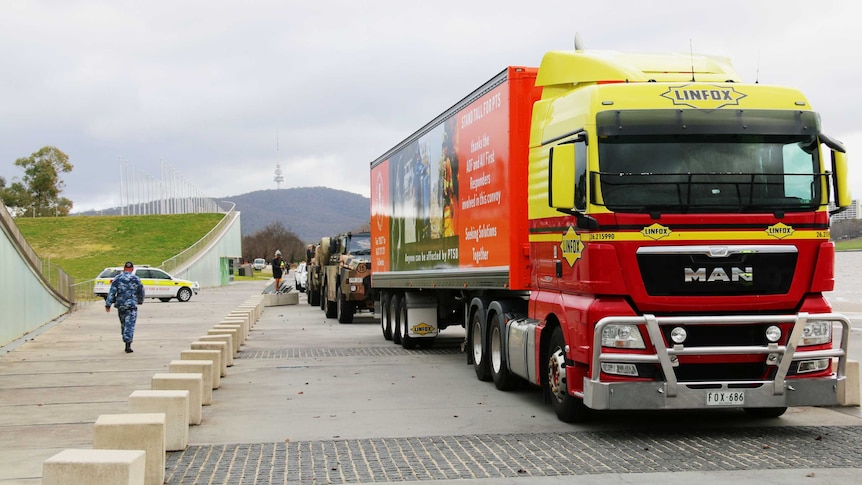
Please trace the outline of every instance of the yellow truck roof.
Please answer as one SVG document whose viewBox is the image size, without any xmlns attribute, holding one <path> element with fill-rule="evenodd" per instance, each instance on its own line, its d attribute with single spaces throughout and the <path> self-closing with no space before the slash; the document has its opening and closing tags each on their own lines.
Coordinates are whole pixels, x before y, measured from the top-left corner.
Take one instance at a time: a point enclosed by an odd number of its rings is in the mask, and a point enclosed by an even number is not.
<svg viewBox="0 0 862 485">
<path fill-rule="evenodd" d="M 634 54 L 611 51 L 550 51 L 543 57 L 536 81 L 536 86 L 605 82 L 649 82 L 670 82 L 691 81 L 693 77 L 698 82 L 741 82 L 739 77 L 727 57 L 698 54 Z"/>
</svg>

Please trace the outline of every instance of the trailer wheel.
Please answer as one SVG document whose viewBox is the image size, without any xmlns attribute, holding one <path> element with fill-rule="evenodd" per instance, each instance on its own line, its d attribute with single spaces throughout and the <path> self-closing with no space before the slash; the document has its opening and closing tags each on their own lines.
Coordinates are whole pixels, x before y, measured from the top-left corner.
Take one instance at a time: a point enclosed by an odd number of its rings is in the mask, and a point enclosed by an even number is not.
<svg viewBox="0 0 862 485">
<path fill-rule="evenodd" d="M 477 377 L 480 381 L 487 381 L 491 380 L 490 367 L 488 363 L 488 356 L 486 352 L 483 339 L 481 319 L 478 312 L 475 312 L 471 319 L 470 332 L 470 339 L 472 351 L 473 366 Z"/>
<path fill-rule="evenodd" d="M 337 302 L 335 301 L 328 300 L 328 281 L 327 284 L 324 288 L 323 298 L 325 302 L 325 316 L 328 318 L 335 318 L 337 315 Z"/>
<path fill-rule="evenodd" d="M 558 418 L 562 421 L 570 423 L 584 421 L 589 416 L 589 409 L 584 405 L 583 401 L 569 394 L 566 379 L 565 343 L 561 328 L 556 326 L 551 335 L 547 359 L 547 375 L 546 382 L 548 395 Z"/>
<path fill-rule="evenodd" d="M 381 296 L 381 328 L 385 340 L 392 340 L 392 326 L 391 315 L 389 306 L 391 297 L 389 293 L 385 292 Z"/>
<path fill-rule="evenodd" d="M 400 345 L 401 343 L 401 329 L 400 322 L 399 303 L 402 296 L 397 293 L 391 295 L 389 309 L 393 330 L 393 335 L 392 339 L 393 343 Z"/>
<path fill-rule="evenodd" d="M 517 378 L 509 372 L 505 349 L 503 345 L 502 331 L 503 325 L 500 317 L 497 313 L 493 318 L 489 325 L 490 335 L 488 352 L 491 375 L 496 388 L 503 391 L 507 391 L 513 389 L 517 383 Z"/>
<path fill-rule="evenodd" d="M 788 407 L 770 407 L 766 408 L 743 408 L 744 412 L 753 418 L 758 419 L 770 419 L 777 418 L 783 415 L 786 411 Z"/>
<path fill-rule="evenodd" d="M 352 302 L 348 302 L 341 291 L 341 285 L 338 285 L 336 294 L 337 310 L 337 315 L 339 323 L 352 323 L 354 315 L 354 307 Z"/>
<path fill-rule="evenodd" d="M 405 294 L 400 299 L 398 307 L 399 313 L 399 325 L 401 337 L 401 344 L 404 349 L 413 349 L 417 346 L 418 340 L 409 336 L 409 327 L 407 307 L 407 299 Z"/>
</svg>

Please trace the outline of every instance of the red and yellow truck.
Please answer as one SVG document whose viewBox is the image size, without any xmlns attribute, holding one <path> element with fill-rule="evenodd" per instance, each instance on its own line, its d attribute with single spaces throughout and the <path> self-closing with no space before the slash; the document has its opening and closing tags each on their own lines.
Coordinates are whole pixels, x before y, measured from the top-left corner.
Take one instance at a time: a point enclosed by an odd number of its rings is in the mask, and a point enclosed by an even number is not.
<svg viewBox="0 0 862 485">
<path fill-rule="evenodd" d="M 830 199 L 838 209 L 850 205 L 845 148 L 822 132 L 820 118 L 800 92 L 787 87 L 742 83 L 726 58 L 700 55 L 646 55 L 579 50 L 547 52 L 538 68 L 510 66 L 371 163 L 372 286 L 380 294 L 383 336 L 408 348 L 431 344 L 440 331 L 450 325 L 464 325 L 469 359 L 478 377 L 506 390 L 522 379 L 541 387 L 562 421 L 579 421 L 593 409 L 688 409 L 732 405 L 760 417 L 780 416 L 788 406 L 836 404 L 843 389 L 849 319 L 832 311 L 822 293 L 833 289 L 834 244 L 830 241 Z M 840 342 L 833 345 L 833 328 L 842 329 Z"/>
</svg>

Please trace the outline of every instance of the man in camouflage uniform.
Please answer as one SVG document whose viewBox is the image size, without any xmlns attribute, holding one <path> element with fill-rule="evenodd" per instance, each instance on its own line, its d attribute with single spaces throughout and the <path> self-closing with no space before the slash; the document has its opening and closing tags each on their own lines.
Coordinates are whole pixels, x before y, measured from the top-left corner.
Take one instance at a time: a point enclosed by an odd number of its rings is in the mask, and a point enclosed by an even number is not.
<svg viewBox="0 0 862 485">
<path fill-rule="evenodd" d="M 110 308 L 112 304 L 117 308 L 121 327 L 122 338 L 125 343 L 125 353 L 132 353 L 131 344 L 133 339 L 137 315 L 137 305 L 143 304 L 144 294 L 144 288 L 139 278 L 133 274 L 134 267 L 132 262 L 126 262 L 123 271 L 113 279 L 105 304 L 106 312 L 110 312 Z"/>
</svg>

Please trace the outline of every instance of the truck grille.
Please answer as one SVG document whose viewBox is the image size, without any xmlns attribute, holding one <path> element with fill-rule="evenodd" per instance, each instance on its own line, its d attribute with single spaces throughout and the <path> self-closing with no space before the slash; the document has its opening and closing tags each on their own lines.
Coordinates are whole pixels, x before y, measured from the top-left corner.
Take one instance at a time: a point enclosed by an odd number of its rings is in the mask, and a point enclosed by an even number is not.
<svg viewBox="0 0 862 485">
<path fill-rule="evenodd" d="M 638 251 L 637 259 L 646 291 L 650 296 L 719 296 L 783 294 L 788 292 L 791 285 L 797 260 L 795 249 L 787 252 L 759 252 L 755 250 L 748 252 L 741 248 L 729 252 L 726 256 L 716 257 L 705 253 L 709 248 L 700 248 L 687 252 L 670 248 L 642 248 Z"/>
</svg>

